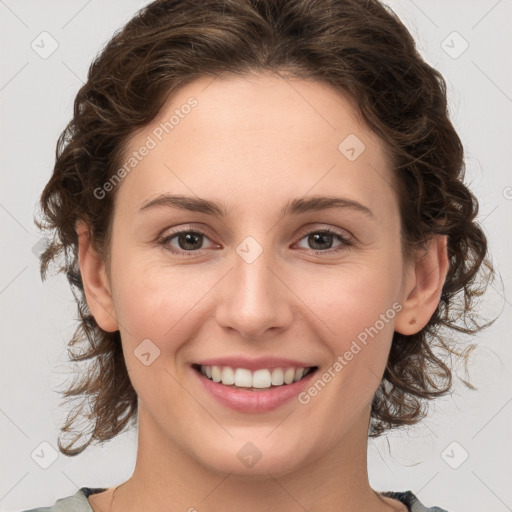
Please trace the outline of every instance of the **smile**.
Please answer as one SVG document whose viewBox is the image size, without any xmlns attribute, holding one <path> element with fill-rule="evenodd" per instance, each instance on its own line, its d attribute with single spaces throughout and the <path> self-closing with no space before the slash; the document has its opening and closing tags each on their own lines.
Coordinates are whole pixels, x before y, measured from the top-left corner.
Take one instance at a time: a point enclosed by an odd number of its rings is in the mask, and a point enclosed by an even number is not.
<svg viewBox="0 0 512 512">
<path fill-rule="evenodd" d="M 199 382 L 201 393 L 223 406 L 240 413 L 263 413 L 271 411 L 291 402 L 293 398 L 300 394 L 310 383 L 318 369 L 318 366 L 308 367 L 292 367 L 260 368 L 252 371 L 246 368 L 215 365 L 206 365 L 192 364 L 192 370 Z"/>
<path fill-rule="evenodd" d="M 317 367 L 301 368 L 290 367 L 286 368 L 259 369 L 254 371 L 244 368 L 235 368 L 228 366 L 209 366 L 201 365 L 198 370 L 211 381 L 235 388 L 242 388 L 254 390 L 269 389 L 276 387 L 289 385 L 300 380 L 313 371 Z"/>
</svg>

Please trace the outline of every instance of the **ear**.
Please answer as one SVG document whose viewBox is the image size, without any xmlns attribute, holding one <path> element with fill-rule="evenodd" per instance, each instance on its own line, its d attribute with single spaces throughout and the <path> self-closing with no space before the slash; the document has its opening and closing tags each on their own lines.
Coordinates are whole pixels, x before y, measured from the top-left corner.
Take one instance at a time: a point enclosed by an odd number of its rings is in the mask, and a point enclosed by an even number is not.
<svg viewBox="0 0 512 512">
<path fill-rule="evenodd" d="M 91 238 L 88 227 L 84 222 L 78 222 L 76 228 L 79 241 L 79 246 L 78 253 L 80 270 L 88 307 L 100 328 L 108 332 L 113 332 L 119 329 L 115 312 L 109 281 L 107 276 L 105 262 L 99 256 L 91 244 Z"/>
<path fill-rule="evenodd" d="M 419 251 L 415 261 L 408 264 L 403 294 L 401 302 L 402 309 L 396 317 L 395 331 L 405 335 L 411 335 L 420 331 L 428 322 L 434 313 L 439 303 L 443 287 L 448 270 L 447 235 L 434 235 L 429 242 L 427 252 Z"/>
</svg>

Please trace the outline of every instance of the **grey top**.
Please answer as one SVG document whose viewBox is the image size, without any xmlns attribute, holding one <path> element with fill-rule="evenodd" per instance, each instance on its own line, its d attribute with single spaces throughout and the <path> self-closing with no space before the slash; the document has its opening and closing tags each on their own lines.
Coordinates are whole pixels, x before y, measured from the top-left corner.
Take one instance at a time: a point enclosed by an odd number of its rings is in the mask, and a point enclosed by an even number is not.
<svg viewBox="0 0 512 512">
<path fill-rule="evenodd" d="M 44 507 L 28 510 L 23 512 L 93 512 L 93 509 L 89 506 L 88 496 L 105 491 L 107 489 L 95 488 L 91 488 L 83 487 L 77 491 L 75 495 L 60 499 L 52 506 L 48 507 Z M 408 491 L 391 491 L 381 492 L 382 495 L 399 501 L 406 505 L 410 512 L 449 512 L 436 506 L 429 508 L 425 507 L 409 489 Z"/>
</svg>

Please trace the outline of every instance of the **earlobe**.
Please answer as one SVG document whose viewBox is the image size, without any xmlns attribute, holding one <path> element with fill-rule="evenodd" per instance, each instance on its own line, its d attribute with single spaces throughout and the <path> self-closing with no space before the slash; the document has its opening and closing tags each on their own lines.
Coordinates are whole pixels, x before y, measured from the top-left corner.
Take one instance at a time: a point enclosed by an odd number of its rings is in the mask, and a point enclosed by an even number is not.
<svg viewBox="0 0 512 512">
<path fill-rule="evenodd" d="M 87 225 L 83 222 L 78 222 L 76 229 L 79 241 L 78 253 L 80 270 L 88 307 L 100 328 L 108 332 L 113 332 L 119 329 L 115 312 L 114 303 L 112 297 L 110 285 L 106 271 L 105 262 L 99 256 L 92 246 L 90 233 Z"/>
<path fill-rule="evenodd" d="M 417 258 L 408 272 L 404 288 L 402 300 L 402 309 L 396 318 L 395 331 L 405 335 L 410 335 L 419 332 L 428 322 L 434 313 L 439 303 L 448 268 L 447 235 L 434 235 L 430 241 L 426 252 L 419 253 Z"/>
</svg>

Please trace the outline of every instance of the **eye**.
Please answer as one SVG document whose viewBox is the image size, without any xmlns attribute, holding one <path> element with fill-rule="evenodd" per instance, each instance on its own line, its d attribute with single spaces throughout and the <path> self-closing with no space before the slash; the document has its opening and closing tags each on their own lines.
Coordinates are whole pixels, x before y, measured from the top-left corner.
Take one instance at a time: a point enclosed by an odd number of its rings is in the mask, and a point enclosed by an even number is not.
<svg viewBox="0 0 512 512">
<path fill-rule="evenodd" d="M 309 231 L 301 240 L 306 239 L 307 243 L 311 245 L 315 253 L 315 254 L 330 253 L 345 250 L 353 244 L 351 240 L 345 235 L 329 228 L 326 228 L 321 230 Z M 333 239 L 337 239 L 342 243 L 333 249 L 332 246 Z"/>
<path fill-rule="evenodd" d="M 159 243 L 167 247 L 172 252 L 182 254 L 193 255 L 198 252 L 199 249 L 202 249 L 201 245 L 204 239 L 207 238 L 206 234 L 200 231 L 183 230 L 163 237 L 159 239 Z M 178 245 L 177 249 L 173 248 L 172 239 L 176 239 L 175 243 Z"/>
<path fill-rule="evenodd" d="M 164 236 L 158 239 L 158 243 L 173 253 L 182 255 L 193 256 L 203 249 L 202 244 L 205 239 L 208 239 L 207 235 L 201 230 L 184 229 Z M 325 228 L 320 230 L 313 230 L 305 233 L 300 240 L 307 239 L 307 243 L 311 244 L 315 254 L 322 254 L 336 252 L 347 249 L 354 243 L 345 235 L 329 228 Z M 336 248 L 332 248 L 333 239 L 337 239 L 340 243 Z"/>
</svg>

